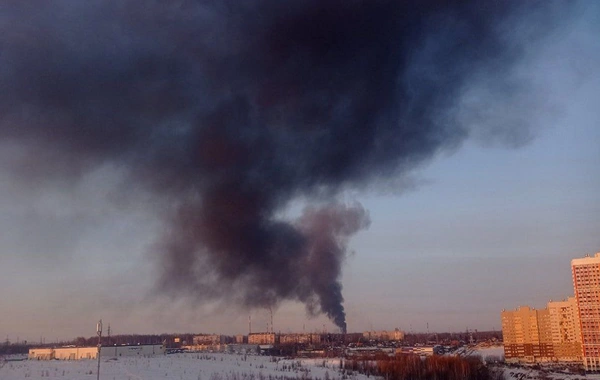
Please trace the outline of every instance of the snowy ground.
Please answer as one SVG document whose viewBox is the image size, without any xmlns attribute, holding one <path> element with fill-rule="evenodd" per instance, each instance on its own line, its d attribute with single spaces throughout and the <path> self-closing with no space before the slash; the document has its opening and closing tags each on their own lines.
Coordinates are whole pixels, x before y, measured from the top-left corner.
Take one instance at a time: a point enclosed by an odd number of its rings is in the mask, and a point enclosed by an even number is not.
<svg viewBox="0 0 600 380">
<path fill-rule="evenodd" d="M 515 367 L 503 366 L 502 370 L 506 380 L 522 380 L 537 379 L 560 380 L 600 380 L 600 375 L 594 374 L 583 375 L 571 372 L 559 366 L 542 365 L 542 369 L 535 369 L 527 366 L 519 367 Z M 465 356 L 472 355 L 480 356 L 483 360 L 500 358 L 504 360 L 504 351 L 503 346 L 482 346 L 468 347 L 461 348 L 461 355 Z"/>
<path fill-rule="evenodd" d="M 504 350 L 503 346 L 489 346 L 485 347 L 477 346 L 476 347 L 470 348 L 465 347 L 465 353 L 468 357 L 468 355 L 473 355 L 480 356 L 484 361 L 488 358 L 492 358 L 502 360 L 504 359 Z"/>
<path fill-rule="evenodd" d="M 323 380 L 328 379 L 341 379 L 343 375 L 339 371 L 340 359 L 306 359 L 286 360 L 261 356 L 216 354 L 196 354 L 189 353 L 163 356 L 120 358 L 116 360 L 101 360 L 100 379 L 105 380 L 211 380 L 272 380 L 305 379 Z M 26 361 L 7 362 L 0 370 L 0 380 L 38 379 L 77 380 L 85 379 L 96 380 L 97 360 L 69 361 Z M 367 380 L 365 375 L 351 374 L 349 380 Z"/>
<path fill-rule="evenodd" d="M 311 379 L 315 380 L 342 379 L 344 375 L 339 371 L 340 359 L 300 359 L 290 360 L 260 356 L 241 355 L 190 353 L 151 357 L 133 357 L 114 360 L 103 359 L 101 363 L 100 379 L 106 380 L 272 380 Z M 96 380 L 97 360 L 71 361 L 25 361 L 8 361 L 0 366 L 0 380 L 40 379 L 45 380 L 53 379 L 60 380 Z M 548 379 L 553 380 L 583 380 L 600 379 L 600 375 L 583 375 L 522 367 L 502 367 L 506 380 Z M 476 347 L 471 350 L 470 355 L 478 355 L 484 358 L 488 356 L 498 357 L 503 355 L 503 347 Z M 347 380 L 367 380 L 367 376 L 356 374 L 349 374 Z"/>
<path fill-rule="evenodd" d="M 521 368 L 504 368 L 504 375 L 506 380 L 515 380 L 513 379 L 522 380 L 534 379 L 563 380 L 596 380 L 600 379 L 600 375 L 596 374 L 590 374 L 584 375 L 565 372 L 560 372 L 556 370 L 545 369 L 539 370 L 523 367 Z"/>
</svg>

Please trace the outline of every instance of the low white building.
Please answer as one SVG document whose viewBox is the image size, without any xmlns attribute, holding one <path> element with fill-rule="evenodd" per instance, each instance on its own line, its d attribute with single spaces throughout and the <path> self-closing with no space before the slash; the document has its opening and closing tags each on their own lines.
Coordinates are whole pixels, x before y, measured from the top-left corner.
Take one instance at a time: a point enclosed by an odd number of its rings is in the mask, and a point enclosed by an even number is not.
<svg viewBox="0 0 600 380">
<path fill-rule="evenodd" d="M 62 347 L 60 348 L 54 348 L 54 359 L 61 360 L 76 360 L 93 359 L 97 358 L 98 347 Z"/>
<path fill-rule="evenodd" d="M 31 360 L 50 360 L 54 359 L 61 360 L 74 360 L 97 359 L 98 348 L 93 346 L 91 347 L 69 347 L 47 348 L 31 348 L 27 357 Z M 158 355 L 166 354 L 164 345 L 134 345 L 132 346 L 105 346 L 101 347 L 101 357 L 145 356 Z"/>
<path fill-rule="evenodd" d="M 30 348 L 29 351 L 28 355 L 28 359 L 33 360 L 49 360 L 54 359 L 54 349 L 50 348 Z"/>
</svg>

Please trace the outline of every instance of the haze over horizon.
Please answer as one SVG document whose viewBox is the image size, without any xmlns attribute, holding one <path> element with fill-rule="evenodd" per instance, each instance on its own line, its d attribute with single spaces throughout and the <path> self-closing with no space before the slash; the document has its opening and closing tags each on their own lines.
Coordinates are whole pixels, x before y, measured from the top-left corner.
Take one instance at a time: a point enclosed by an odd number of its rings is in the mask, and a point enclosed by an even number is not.
<svg viewBox="0 0 600 380">
<path fill-rule="evenodd" d="M 418 5 L 396 2 L 294 0 L 283 6 L 274 1 L 145 3 L 135 0 L 81 2 L 65 0 L 50 6 L 26 1 L 0 6 L 0 288 L 0 335 L 36 342 L 43 336 L 47 342 L 93 335 L 97 319 L 110 323 L 113 334 L 182 332 L 247 333 L 250 313 L 254 332 L 267 329 L 268 307 L 274 307 L 274 331 L 333 331 L 348 325 L 348 332 L 399 328 L 405 331 L 500 330 L 500 310 L 526 304 L 536 307 L 573 295 L 569 260 L 600 251 L 600 6 L 592 1 L 483 4 Z"/>
</svg>

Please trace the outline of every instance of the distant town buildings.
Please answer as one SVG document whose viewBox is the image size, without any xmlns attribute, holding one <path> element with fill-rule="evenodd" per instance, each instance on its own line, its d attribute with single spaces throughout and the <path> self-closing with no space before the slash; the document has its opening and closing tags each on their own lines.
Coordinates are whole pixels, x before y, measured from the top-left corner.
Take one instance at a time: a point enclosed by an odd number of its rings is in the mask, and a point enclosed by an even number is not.
<svg viewBox="0 0 600 380">
<path fill-rule="evenodd" d="M 278 337 L 275 333 L 267 332 L 262 333 L 250 333 L 248 336 L 248 344 L 253 345 L 273 345 L 278 343 Z"/>
<path fill-rule="evenodd" d="M 389 341 L 399 341 L 404 339 L 404 332 L 397 328 L 392 331 L 366 331 L 363 333 L 363 337 L 368 340 Z"/>
<path fill-rule="evenodd" d="M 299 333 L 295 334 L 280 334 L 280 344 L 306 344 L 313 345 L 321 343 L 321 334 L 313 333 Z"/>
<path fill-rule="evenodd" d="M 222 336 L 217 334 L 206 334 L 204 335 L 198 335 L 193 337 L 193 345 L 217 345 L 225 342 L 222 341 Z"/>
<path fill-rule="evenodd" d="M 235 337 L 225 335 L 217 334 L 202 334 L 198 335 L 194 335 L 191 340 L 191 344 L 184 344 L 176 347 L 184 348 L 191 351 L 221 351 L 229 344 L 236 343 L 238 338 L 237 336 Z M 241 336 L 242 341 L 238 343 L 243 345 L 243 336 Z"/>
<path fill-rule="evenodd" d="M 287 349 L 291 352 L 302 352 L 302 355 L 307 357 L 319 355 L 320 350 L 324 345 L 347 344 L 370 344 L 366 341 L 388 342 L 404 340 L 404 332 L 398 329 L 388 331 L 373 331 L 361 333 L 352 333 L 342 334 L 313 332 L 309 333 L 291 333 L 257 332 L 246 335 L 239 335 L 231 336 L 215 334 L 201 334 L 188 337 L 189 344 L 182 340 L 173 344 L 171 349 L 181 349 L 194 352 L 204 351 L 217 352 L 235 352 L 239 353 L 258 352 L 265 353 L 265 350 L 280 349 L 284 351 Z"/>
<path fill-rule="evenodd" d="M 506 360 L 510 362 L 574 362 L 583 363 L 585 371 L 596 372 L 600 371 L 600 252 L 593 257 L 587 256 L 583 258 L 573 259 L 571 265 L 575 296 L 562 301 L 550 301 L 545 309 L 537 310 L 524 305 L 512 311 L 503 310 L 501 314 L 505 356 Z"/>
</svg>

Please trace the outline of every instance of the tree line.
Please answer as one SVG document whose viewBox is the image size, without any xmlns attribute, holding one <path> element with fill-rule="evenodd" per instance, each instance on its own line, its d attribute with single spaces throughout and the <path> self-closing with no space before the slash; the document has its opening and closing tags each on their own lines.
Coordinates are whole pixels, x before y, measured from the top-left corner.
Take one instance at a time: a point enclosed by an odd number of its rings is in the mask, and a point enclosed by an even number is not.
<svg viewBox="0 0 600 380">
<path fill-rule="evenodd" d="M 168 348 L 177 346 L 180 344 L 175 342 L 175 338 L 179 338 L 180 343 L 186 342 L 187 344 L 191 344 L 193 337 L 198 334 L 185 333 L 187 334 L 149 334 L 145 335 L 131 334 L 126 334 L 110 336 L 102 336 L 101 340 L 102 346 L 125 345 L 140 345 L 161 344 L 165 343 Z M 69 343 L 77 346 L 96 346 L 98 343 L 98 336 L 86 337 L 78 337 Z"/>
<path fill-rule="evenodd" d="M 503 373 L 495 371 L 490 367 L 485 365 L 479 357 L 435 356 L 422 357 L 415 355 L 400 354 L 392 357 L 381 355 L 375 357 L 365 357 L 348 360 L 343 363 L 344 369 L 361 373 L 370 376 L 378 376 L 386 380 L 503 380 Z"/>
</svg>

